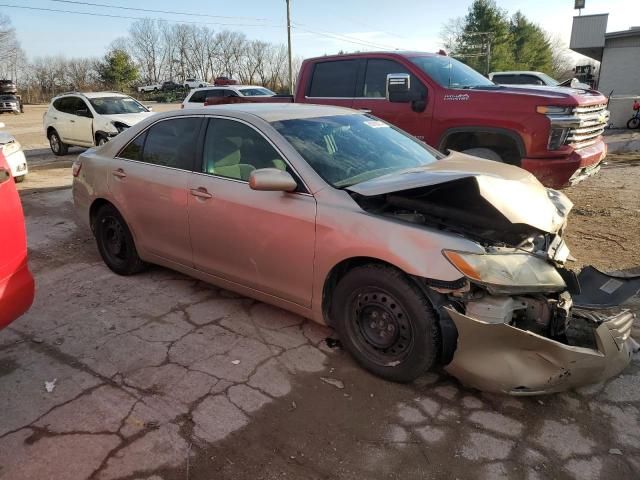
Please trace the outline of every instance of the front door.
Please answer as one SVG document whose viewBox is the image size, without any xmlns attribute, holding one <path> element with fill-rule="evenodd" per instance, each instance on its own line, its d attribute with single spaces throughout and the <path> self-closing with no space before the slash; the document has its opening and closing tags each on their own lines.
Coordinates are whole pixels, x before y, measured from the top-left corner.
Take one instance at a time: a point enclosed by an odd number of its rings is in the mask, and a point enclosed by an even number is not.
<svg viewBox="0 0 640 480">
<path fill-rule="evenodd" d="M 70 131 L 69 135 L 73 143 L 89 146 L 94 145 L 93 116 L 89 107 L 84 100 L 78 97 L 73 97 L 73 101 L 70 122 Z"/>
<path fill-rule="evenodd" d="M 203 159 L 200 172 L 192 174 L 190 182 L 189 216 L 194 262 L 197 269 L 216 276 L 307 307 L 311 305 L 315 232 L 316 203 L 314 197 L 306 193 L 300 180 L 300 191 L 291 193 L 256 191 L 249 187 L 248 181 L 251 171 L 260 168 L 281 168 L 294 173 L 277 150 L 254 128 L 240 121 L 220 118 L 211 118 L 208 123 L 203 149 Z"/>
<path fill-rule="evenodd" d="M 424 109 L 420 109 L 416 102 L 400 103 L 389 102 L 386 98 L 386 85 L 387 75 L 393 73 L 410 73 L 406 68 L 394 60 L 378 58 L 371 58 L 366 61 L 366 67 L 362 83 L 352 105 L 353 109 L 370 110 L 372 114 L 390 123 L 424 141 L 427 137 L 431 124 L 432 110 L 427 93 L 427 89 L 415 75 L 411 75 L 410 82 L 411 91 L 415 93 L 415 97 L 424 99 Z"/>
<path fill-rule="evenodd" d="M 185 266 L 193 267 L 188 220 L 188 184 L 196 155 L 202 116 L 171 118 L 159 121 L 129 143 L 113 161 L 109 186 L 117 205 L 132 231 L 139 249 Z"/>
</svg>

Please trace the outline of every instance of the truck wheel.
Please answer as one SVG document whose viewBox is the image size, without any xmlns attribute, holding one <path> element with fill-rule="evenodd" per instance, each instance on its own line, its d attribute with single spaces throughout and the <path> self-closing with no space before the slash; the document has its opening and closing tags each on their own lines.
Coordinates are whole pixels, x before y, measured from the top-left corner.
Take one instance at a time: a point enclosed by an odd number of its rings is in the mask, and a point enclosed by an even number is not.
<svg viewBox="0 0 640 480">
<path fill-rule="evenodd" d="M 470 148 L 472 149 L 463 150 L 461 153 L 477 157 L 484 159 L 495 161 L 503 163 L 503 160 L 501 156 L 493 150 L 488 148 Z"/>
<path fill-rule="evenodd" d="M 397 382 L 410 382 L 430 369 L 435 363 L 439 349 L 440 335 L 435 313 L 429 302 L 416 286 L 400 271 L 388 266 L 370 264 L 352 269 L 338 282 L 333 298 L 332 315 L 342 343 L 361 366 L 380 377 Z"/>
<path fill-rule="evenodd" d="M 49 141 L 52 152 L 57 156 L 65 156 L 68 152 L 68 145 L 62 142 L 58 134 L 55 130 L 51 130 L 48 136 Z"/>
<path fill-rule="evenodd" d="M 156 86 L 153 90 L 153 92 L 158 92 L 158 88 Z"/>
<path fill-rule="evenodd" d="M 640 127 L 640 118 L 636 117 L 632 117 L 627 123 L 627 128 L 630 129 L 636 129 Z"/>
</svg>

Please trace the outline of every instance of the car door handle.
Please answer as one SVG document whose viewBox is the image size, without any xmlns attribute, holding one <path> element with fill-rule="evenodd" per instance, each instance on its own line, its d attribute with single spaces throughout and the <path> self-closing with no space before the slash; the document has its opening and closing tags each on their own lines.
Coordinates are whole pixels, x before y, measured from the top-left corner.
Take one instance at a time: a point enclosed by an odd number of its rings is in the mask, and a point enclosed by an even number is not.
<svg viewBox="0 0 640 480">
<path fill-rule="evenodd" d="M 123 169 L 118 169 L 112 172 L 113 176 L 119 178 L 124 178 L 127 176 Z"/>
<path fill-rule="evenodd" d="M 192 195 L 199 198 L 206 199 L 212 198 L 212 194 L 208 193 L 208 191 L 203 187 L 198 187 L 200 188 L 190 190 L 191 194 Z"/>
<path fill-rule="evenodd" d="M 75 123 L 75 120 L 71 119 L 70 122 L 71 123 Z"/>
</svg>

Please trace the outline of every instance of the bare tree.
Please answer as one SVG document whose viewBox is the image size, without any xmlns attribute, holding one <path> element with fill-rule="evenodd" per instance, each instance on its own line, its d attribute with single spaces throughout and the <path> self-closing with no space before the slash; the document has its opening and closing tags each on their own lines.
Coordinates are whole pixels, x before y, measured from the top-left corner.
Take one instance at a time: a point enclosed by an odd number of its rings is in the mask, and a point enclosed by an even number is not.
<svg viewBox="0 0 640 480">
<path fill-rule="evenodd" d="M 553 79 L 563 80 L 574 76 L 575 61 L 571 58 L 570 51 L 565 42 L 561 39 L 559 35 L 547 35 L 547 39 L 551 46 L 552 52 L 552 64 L 551 66 Z"/>
<path fill-rule="evenodd" d="M 160 81 L 160 77 L 163 57 L 163 50 L 161 40 L 161 34 L 156 21 L 152 19 L 146 18 L 137 21 L 131 25 L 129 32 L 131 48 L 133 55 L 143 72 L 143 79 L 150 82 L 156 82 Z"/>
</svg>

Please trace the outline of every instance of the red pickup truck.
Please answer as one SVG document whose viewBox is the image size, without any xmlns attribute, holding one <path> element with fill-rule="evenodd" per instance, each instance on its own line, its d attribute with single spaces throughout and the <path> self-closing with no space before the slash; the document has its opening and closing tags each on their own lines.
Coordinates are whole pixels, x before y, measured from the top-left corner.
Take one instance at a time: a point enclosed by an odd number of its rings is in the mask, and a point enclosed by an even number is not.
<svg viewBox="0 0 640 480">
<path fill-rule="evenodd" d="M 409 52 L 380 52 L 318 57 L 304 60 L 299 74 L 295 96 L 261 99 L 243 98 L 237 99 L 219 98 L 208 100 L 207 105 L 243 102 L 292 102 L 336 105 L 368 111 L 410 133 L 444 152 L 450 149 L 481 157 L 517 165 L 533 173 L 547 186 L 559 188 L 576 183 L 596 172 L 607 151 L 601 136 L 608 121 L 607 99 L 598 91 L 540 86 L 507 86 L 495 84 L 468 66 L 446 55 Z"/>
<path fill-rule="evenodd" d="M 27 248 L 24 217 L 19 197 L 6 160 L 0 151 L 0 220 L 1 224 L 0 229 L 0 329 L 6 326 L 27 310 L 33 302 L 34 294 L 34 281 L 27 263 Z"/>
</svg>

